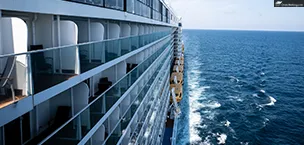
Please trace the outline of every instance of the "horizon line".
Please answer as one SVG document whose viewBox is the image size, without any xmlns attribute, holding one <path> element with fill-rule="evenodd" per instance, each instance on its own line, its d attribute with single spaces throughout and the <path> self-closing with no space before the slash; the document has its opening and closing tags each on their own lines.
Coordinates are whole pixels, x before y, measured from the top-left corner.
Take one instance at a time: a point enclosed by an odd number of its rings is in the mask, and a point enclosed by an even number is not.
<svg viewBox="0 0 304 145">
<path fill-rule="evenodd" d="M 237 31 L 265 31 L 280 32 L 304 32 L 304 30 L 281 30 L 265 29 L 232 29 L 226 28 L 228 29 L 222 28 L 224 29 L 220 28 L 219 29 L 213 28 L 208 29 L 210 28 L 183 28 L 183 30 L 221 30 L 232 31 L 230 30 Z"/>
</svg>

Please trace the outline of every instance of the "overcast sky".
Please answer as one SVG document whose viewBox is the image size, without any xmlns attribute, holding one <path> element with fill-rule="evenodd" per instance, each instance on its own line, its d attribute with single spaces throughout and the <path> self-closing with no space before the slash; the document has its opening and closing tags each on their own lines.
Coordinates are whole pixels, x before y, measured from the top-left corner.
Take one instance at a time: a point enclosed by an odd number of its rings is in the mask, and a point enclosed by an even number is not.
<svg viewBox="0 0 304 145">
<path fill-rule="evenodd" d="M 287 8 L 279 7 L 273 7 L 274 3 L 273 0 L 167 0 L 171 5 L 176 12 L 178 16 L 182 16 L 183 28 L 194 29 L 229 29 L 252 30 L 277 30 L 304 31 L 304 7 Z"/>
</svg>

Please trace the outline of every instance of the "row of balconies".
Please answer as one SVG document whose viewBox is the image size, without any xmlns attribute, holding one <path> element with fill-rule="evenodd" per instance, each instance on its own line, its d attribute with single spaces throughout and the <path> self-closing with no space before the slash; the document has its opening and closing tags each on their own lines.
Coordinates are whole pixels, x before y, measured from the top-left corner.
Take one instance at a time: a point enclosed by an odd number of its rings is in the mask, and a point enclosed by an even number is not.
<svg viewBox="0 0 304 145">
<path fill-rule="evenodd" d="M 129 74 L 129 78 L 132 83 L 137 79 L 139 79 L 133 76 L 137 74 L 141 74 L 145 69 L 147 67 L 153 62 L 152 58 L 154 59 L 158 56 L 159 56 L 160 51 L 162 51 L 164 50 L 160 48 L 156 48 L 159 50 L 155 52 L 155 53 L 149 49 L 146 50 L 151 53 L 152 52 L 153 56 L 149 57 L 150 59 L 145 61 L 142 63 L 137 65 L 137 67 L 130 70 Z M 128 87 L 127 83 L 125 83 L 127 79 L 123 79 L 121 83 L 116 82 L 118 83 L 113 82 L 117 85 L 113 85 L 112 89 L 107 91 L 107 93 L 102 93 L 105 95 L 103 96 L 111 95 L 115 96 L 114 95 L 118 96 L 123 94 L 127 89 Z M 158 46 L 161 46 L 168 42 L 169 44 L 171 41 L 171 37 L 169 37 L 163 36 L 163 40 L 158 43 Z M 44 120 L 42 117 L 40 114 L 37 118 L 39 120 Z M 77 113 L 77 109 L 78 111 L 79 109 L 74 108 L 74 113 L 72 113 L 72 115 Z M 105 109 L 110 109 L 111 104 L 108 103 L 106 106 L 109 106 Z M 37 109 L 36 109 L 36 113 L 38 108 L 40 110 L 42 109 L 39 104 Z M 58 97 L 62 98 L 63 96 L 61 95 L 57 97 L 55 97 L 59 99 Z M 72 94 L 74 94 L 74 97 L 76 97 L 75 95 L 79 95 L 75 93 Z M 81 136 L 85 135 L 84 134 L 83 132 Z M 70 90 L 75 90 L 76 88 L 72 89 Z M 132 41 L 134 42 L 138 41 L 137 39 L 136 41 Z M 142 44 L 146 43 L 147 45 L 147 42 L 145 42 Z M 30 54 L 25 54 L 28 55 L 32 55 Z M 77 104 L 73 104 L 76 105 L 77 108 Z M 72 105 L 72 109 L 73 111 L 73 107 Z M 59 109 L 58 107 L 57 111 L 58 113 L 58 109 Z M 119 88 L 120 86 L 120 89 L 116 89 Z M 53 101 L 49 102 L 52 103 Z M 151 50 L 153 50 L 152 47 Z M 88 61 L 87 61 L 88 63 L 90 62 Z M 103 63 L 99 64 L 102 65 L 102 64 Z M 167 41 L 170 40 L 169 42 Z M 115 41 L 114 39 L 113 41 Z M 97 65 L 96 67 L 98 67 Z M 92 69 L 94 69 L 93 67 Z M 81 91 L 80 89 L 79 91 Z M 52 98 L 51 100 L 53 100 Z M 51 103 L 50 105 L 52 105 Z M 38 112 L 40 112 L 39 110 Z M 58 125 L 57 127 L 59 127 Z"/>
<path fill-rule="evenodd" d="M 169 59 L 171 58 L 167 58 L 166 63 L 165 63 L 163 72 L 162 72 L 158 74 L 163 75 L 161 79 L 157 79 L 156 82 L 158 84 L 156 88 L 151 90 L 153 94 L 151 95 L 147 95 L 147 102 L 142 104 L 145 108 L 145 112 L 140 115 L 139 122 L 133 128 L 129 128 L 130 131 L 131 129 L 131 138 L 129 139 L 130 144 L 144 144 L 142 139 L 145 137 L 148 137 L 145 133 L 148 126 L 149 121 L 155 117 L 155 116 L 152 117 L 154 111 L 156 106 L 160 107 L 160 102 L 162 103 L 164 103 L 160 101 L 160 99 L 164 99 L 166 98 L 164 94 L 165 94 L 164 92 L 161 96 L 161 91 L 165 91 L 168 90 L 166 83 L 168 83 L 166 78 L 168 77 L 169 71 L 169 64 L 170 66 Z M 155 124 L 157 123 L 155 122 L 154 122 Z"/>
<path fill-rule="evenodd" d="M 119 98 L 122 96 L 126 97 L 125 93 L 130 92 L 129 88 L 133 86 L 136 81 L 137 83 L 141 76 L 149 67 L 151 63 L 156 64 L 160 61 L 154 61 L 158 57 L 162 52 L 161 58 L 164 58 L 169 53 L 163 54 L 169 50 L 167 50 L 163 53 L 162 53 L 167 47 L 170 43 L 167 43 L 150 57 L 148 59 L 137 66 L 112 86 L 99 96 L 87 106 L 78 113 L 71 119 L 57 130 L 50 136 L 45 139 L 42 143 L 49 144 L 56 142 L 62 142 L 69 141 L 78 142 L 80 141 L 85 142 L 89 140 L 82 140 L 83 139 L 90 137 L 90 142 L 104 142 L 108 141 L 112 143 L 113 139 L 110 139 L 110 135 L 113 133 L 117 126 L 116 123 L 121 121 L 125 115 L 125 113 L 122 113 L 130 102 L 124 99 L 124 101 Z M 104 129 L 91 131 L 96 125 L 97 125 L 99 129 L 102 125 Z M 95 135 L 92 136 L 92 134 L 101 134 L 99 133 L 103 132 L 104 136 L 98 136 L 96 139 Z M 120 100 L 119 107 L 115 105 Z M 74 135 L 70 136 L 72 132 Z M 107 135 L 105 138 L 105 133 Z M 130 96 L 127 97 L 130 99 Z"/>
</svg>

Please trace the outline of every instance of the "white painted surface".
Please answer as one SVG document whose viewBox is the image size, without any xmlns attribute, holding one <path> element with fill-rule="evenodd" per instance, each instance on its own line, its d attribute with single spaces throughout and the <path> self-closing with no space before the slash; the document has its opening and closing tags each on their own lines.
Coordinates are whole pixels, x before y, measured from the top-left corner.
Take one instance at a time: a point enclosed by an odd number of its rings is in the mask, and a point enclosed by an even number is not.
<svg viewBox="0 0 304 145">
<path fill-rule="evenodd" d="M 109 39 L 112 39 L 119 38 L 120 34 L 120 26 L 117 24 L 113 23 L 109 23 Z"/>
<path fill-rule="evenodd" d="M 119 135 L 120 133 L 121 135 L 120 128 L 120 123 L 117 127 L 120 129 L 115 129 L 115 127 L 115 126 L 118 122 L 120 118 L 120 107 L 117 107 L 109 117 L 109 130 L 115 130 L 114 133 Z"/>
<path fill-rule="evenodd" d="M 101 77 L 107 77 L 109 81 L 111 81 L 113 85 L 116 81 L 116 78 L 115 73 L 116 75 L 115 70 L 115 66 L 113 66 L 107 69 L 102 72 L 103 76 Z"/>
<path fill-rule="evenodd" d="M 139 25 L 139 35 L 141 35 L 145 34 L 144 30 L 144 26 L 143 25 Z"/>
<path fill-rule="evenodd" d="M 35 40 L 37 45 L 40 44 L 42 44 L 44 48 L 49 48 L 54 46 L 52 41 L 53 31 L 52 33 L 53 21 L 53 16 L 51 15 L 37 14 L 37 19 L 35 23 L 35 36 L 36 34 Z"/>
<path fill-rule="evenodd" d="M 124 23 L 120 25 L 121 31 L 121 37 L 126 37 L 131 35 L 131 28 L 129 24 L 124 24 Z"/>
<path fill-rule="evenodd" d="M 105 129 L 104 125 L 101 125 L 100 127 L 95 133 L 92 137 L 93 144 L 96 145 L 94 144 L 98 145 L 96 144 L 102 144 L 104 140 L 105 136 Z"/>
<path fill-rule="evenodd" d="M 139 63 L 136 61 L 136 55 L 134 55 L 132 56 L 125 61 L 128 63 L 135 64 Z"/>
<path fill-rule="evenodd" d="M 138 35 L 139 33 L 139 29 L 137 25 L 138 24 L 132 24 L 131 27 L 131 35 L 134 36 Z"/>
<path fill-rule="evenodd" d="M 146 25 L 144 27 L 144 34 L 148 34 L 149 33 L 149 29 L 148 31 L 149 27 L 150 26 Z"/>
<path fill-rule="evenodd" d="M 61 58 L 59 58 L 60 54 L 59 55 L 59 50 L 55 58 L 57 64 L 56 66 L 58 67 L 60 62 L 62 65 L 62 69 L 65 70 L 75 70 L 75 72 L 78 72 L 78 50 L 75 48 L 77 47 L 71 47 L 69 48 L 61 49 Z M 78 38 L 78 28 L 77 26 L 74 22 L 70 21 L 60 21 L 60 46 L 77 44 Z M 57 36 L 57 25 L 53 25 L 55 26 L 55 36 Z M 55 42 L 57 44 L 58 44 L 57 39 L 56 37 Z M 57 21 L 53 22 L 56 23 L 57 23 Z M 69 58 L 70 59 L 65 59 L 65 58 Z M 61 62 L 58 61 L 62 60 L 61 61 Z"/>
<path fill-rule="evenodd" d="M 144 59 L 144 51 L 138 54 L 137 55 L 137 63 L 142 62 Z"/>
<path fill-rule="evenodd" d="M 124 117 L 121 115 L 125 115 L 122 113 L 126 113 L 127 110 L 130 104 L 131 100 L 131 98 L 129 94 L 122 102 L 120 105 L 120 110 L 121 108 L 120 113 L 121 111 L 120 117 Z M 127 118 L 131 116 L 130 112 L 129 114 L 128 112 L 126 115 Z"/>
<path fill-rule="evenodd" d="M 89 38 L 88 34 L 89 36 L 88 29 L 88 22 L 86 21 L 75 21 L 76 24 L 78 28 L 78 43 L 79 43 L 89 42 Z"/>
<path fill-rule="evenodd" d="M 0 52 L 2 54 L 20 53 L 27 52 L 27 46 L 28 46 L 27 42 L 28 32 L 26 23 L 22 20 L 18 18 L 13 17 L 9 18 L 1 18 L 1 35 L 1 44 L 2 46 Z M 17 60 L 16 61 L 13 72 L 12 72 L 11 76 L 2 76 L 4 77 L 8 77 L 13 78 L 12 82 L 15 89 L 19 89 L 23 91 L 22 95 L 27 95 L 28 90 L 27 86 L 28 82 L 27 75 L 27 66 L 28 68 L 27 62 L 26 55 L 20 55 L 15 58 Z M 7 63 L 6 58 L 1 58 L 0 61 L 0 71 L 2 72 L 4 69 Z"/>
<path fill-rule="evenodd" d="M 91 41 L 99 41 L 104 40 L 105 31 L 104 33 L 104 27 L 101 23 L 97 22 L 91 22 L 91 26 L 90 26 L 91 28 L 90 33 Z M 102 55 L 104 55 L 104 44 L 102 43 L 100 43 L 91 47 L 93 47 L 93 49 L 91 53 L 92 59 L 99 60 L 103 59 L 102 58 Z"/>
<path fill-rule="evenodd" d="M 117 64 L 117 78 L 118 80 L 123 77 L 126 73 L 126 63 L 127 62 L 123 61 Z"/>
<path fill-rule="evenodd" d="M 87 105 L 88 105 L 89 93 L 89 88 L 87 84 L 83 82 L 81 82 L 81 83 L 77 85 L 74 87 L 73 88 L 74 107 L 75 114 L 77 113 Z"/>
<path fill-rule="evenodd" d="M 94 93 L 98 92 L 98 88 L 99 90 L 98 85 L 100 78 L 102 78 L 102 73 L 103 72 L 99 73 L 93 76 L 93 81 Z"/>
</svg>

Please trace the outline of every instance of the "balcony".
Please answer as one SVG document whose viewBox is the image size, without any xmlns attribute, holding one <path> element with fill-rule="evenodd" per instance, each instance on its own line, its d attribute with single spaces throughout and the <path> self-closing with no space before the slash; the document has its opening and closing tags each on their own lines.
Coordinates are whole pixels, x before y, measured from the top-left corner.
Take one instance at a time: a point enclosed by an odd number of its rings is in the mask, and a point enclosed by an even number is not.
<svg viewBox="0 0 304 145">
<path fill-rule="evenodd" d="M 61 143 L 77 143 L 85 137 L 93 129 L 95 125 L 99 124 L 100 126 L 100 121 L 105 122 L 105 120 L 108 120 L 109 131 L 107 131 L 108 134 L 113 131 L 114 127 L 113 122 L 118 121 L 114 118 L 117 118 L 117 111 L 121 110 L 115 107 L 118 101 L 121 101 L 121 97 L 128 92 L 128 89 L 135 83 L 143 77 L 143 74 L 146 74 L 149 68 L 159 66 L 161 61 L 160 58 L 164 59 L 168 53 L 168 49 L 166 49 L 169 44 L 169 42 L 165 44 L 158 50 L 143 62 L 136 66 L 134 69 L 129 72 L 117 82 L 112 86 L 100 95 L 93 101 L 82 110 L 48 137 L 43 141 L 39 144 L 52 144 L 60 142 Z M 109 121 L 108 118 L 112 119 L 112 121 Z M 142 43 L 148 43 L 143 41 Z"/>
<path fill-rule="evenodd" d="M 2 89 L 2 93 L 0 101 L 0 109 L 26 97 L 36 94 L 72 78 L 78 75 L 115 59 L 155 41 L 170 35 L 171 31 L 164 31 L 155 33 L 109 40 L 79 44 L 75 45 L 43 49 L 41 45 L 30 46 L 33 51 L 22 53 L 4 55 L 0 56 L 1 71 L 2 71 L 0 83 Z"/>
</svg>

